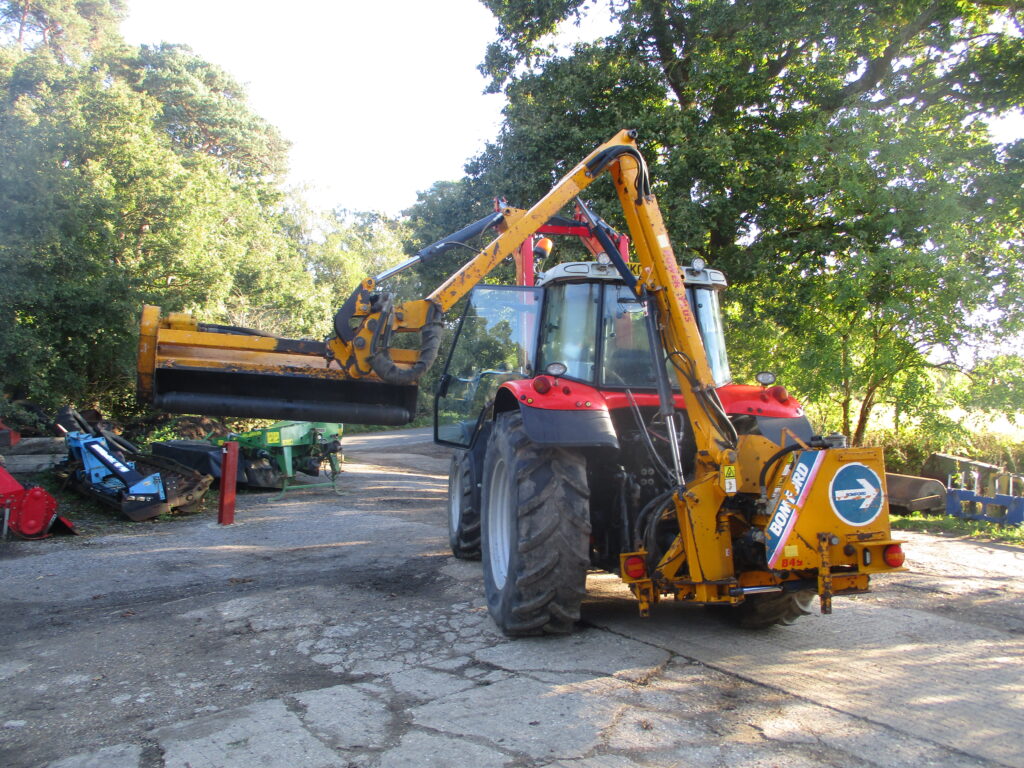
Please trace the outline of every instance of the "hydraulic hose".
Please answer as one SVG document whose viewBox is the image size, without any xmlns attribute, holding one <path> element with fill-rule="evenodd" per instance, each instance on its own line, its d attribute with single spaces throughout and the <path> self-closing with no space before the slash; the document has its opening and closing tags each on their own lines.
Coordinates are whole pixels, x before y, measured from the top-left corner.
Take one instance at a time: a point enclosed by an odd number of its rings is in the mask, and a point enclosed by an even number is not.
<svg viewBox="0 0 1024 768">
<path fill-rule="evenodd" d="M 279 339 L 284 339 L 285 337 L 269 332 L 239 326 L 207 323 L 198 323 L 199 330 L 205 332 L 246 335 Z"/>
<path fill-rule="evenodd" d="M 435 361 L 439 353 L 444 333 L 444 327 L 440 311 L 434 306 L 427 321 L 420 330 L 421 340 L 418 361 L 410 367 L 400 367 L 395 363 L 386 347 L 379 349 L 370 359 L 371 368 L 382 380 L 388 383 L 400 385 L 409 385 L 417 383 Z"/>
<path fill-rule="evenodd" d="M 638 172 L 636 180 L 637 201 L 638 205 L 643 199 L 651 194 L 651 188 L 649 172 L 644 158 L 636 148 L 625 145 L 621 145 L 607 148 L 592 158 L 587 164 L 587 169 L 591 176 L 597 176 L 607 168 L 611 163 L 617 161 L 622 155 L 629 155 L 634 158 L 638 166 Z M 630 131 L 631 138 L 636 138 L 636 131 Z"/>
<path fill-rule="evenodd" d="M 771 468 L 782 458 L 790 453 L 803 448 L 798 444 L 794 444 L 781 449 L 768 458 L 765 462 L 759 474 L 759 487 L 762 500 L 766 498 L 766 481 L 767 475 Z"/>
<path fill-rule="evenodd" d="M 639 433 L 643 440 L 653 464 L 658 470 L 663 480 L 667 483 L 672 484 L 672 473 L 659 456 L 648 432 L 648 427 L 644 422 L 639 407 L 631 390 L 627 389 L 625 393 Z"/>
<path fill-rule="evenodd" d="M 687 380 L 699 406 L 712 422 L 722 439 L 722 446 L 734 448 L 738 445 L 739 438 L 734 426 L 726 413 L 714 388 L 707 389 L 701 387 L 693 370 L 693 361 L 682 352 L 675 350 L 669 354 L 669 360 L 673 365 Z M 676 359 L 677 357 L 682 359 L 688 367 L 684 367 Z"/>
<path fill-rule="evenodd" d="M 660 513 L 676 491 L 676 488 L 671 488 L 650 500 L 640 512 L 637 517 L 634 527 L 634 540 L 638 545 L 644 541 L 646 537 L 647 525 L 647 520 L 653 513 Z"/>
</svg>

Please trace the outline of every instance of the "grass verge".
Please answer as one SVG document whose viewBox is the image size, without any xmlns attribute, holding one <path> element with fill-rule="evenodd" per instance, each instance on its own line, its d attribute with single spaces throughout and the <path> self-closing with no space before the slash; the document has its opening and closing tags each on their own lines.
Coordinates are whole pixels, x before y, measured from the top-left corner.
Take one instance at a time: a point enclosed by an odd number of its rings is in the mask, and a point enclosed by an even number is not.
<svg viewBox="0 0 1024 768">
<path fill-rule="evenodd" d="M 920 511 L 907 515 L 890 515 L 890 521 L 892 529 L 938 534 L 964 536 L 985 541 L 994 541 L 1024 547 L 1024 526 L 1016 525 L 1003 526 L 998 524 L 981 521 L 967 520 L 950 516 L 923 515 Z"/>
</svg>

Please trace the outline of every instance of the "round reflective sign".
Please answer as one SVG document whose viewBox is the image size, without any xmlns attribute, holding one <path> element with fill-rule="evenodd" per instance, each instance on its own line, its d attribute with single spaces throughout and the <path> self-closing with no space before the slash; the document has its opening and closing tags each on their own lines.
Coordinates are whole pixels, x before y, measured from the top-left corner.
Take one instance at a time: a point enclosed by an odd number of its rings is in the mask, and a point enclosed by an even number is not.
<svg viewBox="0 0 1024 768">
<path fill-rule="evenodd" d="M 843 466 L 835 473 L 830 484 L 830 500 L 833 510 L 840 519 L 852 526 L 864 526 L 873 521 L 881 511 L 884 498 L 881 479 L 875 471 L 861 463 L 851 463 Z"/>
</svg>

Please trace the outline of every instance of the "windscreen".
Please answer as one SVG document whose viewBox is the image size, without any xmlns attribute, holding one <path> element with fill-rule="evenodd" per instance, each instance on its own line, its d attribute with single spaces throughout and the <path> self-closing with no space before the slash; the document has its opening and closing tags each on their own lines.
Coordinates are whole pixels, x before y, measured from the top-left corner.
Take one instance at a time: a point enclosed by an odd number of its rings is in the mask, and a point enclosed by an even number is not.
<svg viewBox="0 0 1024 768">
<path fill-rule="evenodd" d="M 554 284 L 546 287 L 538 371 L 555 362 L 565 364 L 567 377 L 612 389 L 654 389 L 656 384 L 646 321 L 647 308 L 629 288 L 619 283 L 603 281 Z M 690 287 L 686 294 L 696 319 L 716 386 L 728 383 L 731 378 L 717 293 L 710 288 Z M 679 388 L 673 367 L 666 361 L 672 387 Z"/>
<path fill-rule="evenodd" d="M 541 369 L 553 362 L 563 363 L 567 369 L 566 376 L 593 383 L 597 353 L 597 321 L 602 284 L 597 283 L 562 283 L 547 287 L 542 336 Z"/>
<path fill-rule="evenodd" d="M 728 358 L 724 330 L 717 291 L 709 288 L 688 288 L 687 294 L 698 323 L 708 361 L 716 386 L 722 386 L 732 380 Z"/>
<path fill-rule="evenodd" d="M 651 352 L 646 323 L 647 308 L 633 293 L 630 289 L 623 285 L 606 285 L 602 313 L 602 338 L 603 344 L 601 380 L 603 386 L 613 388 L 647 389 L 656 387 L 654 363 Z M 675 376 L 669 379 L 675 385 Z"/>
</svg>

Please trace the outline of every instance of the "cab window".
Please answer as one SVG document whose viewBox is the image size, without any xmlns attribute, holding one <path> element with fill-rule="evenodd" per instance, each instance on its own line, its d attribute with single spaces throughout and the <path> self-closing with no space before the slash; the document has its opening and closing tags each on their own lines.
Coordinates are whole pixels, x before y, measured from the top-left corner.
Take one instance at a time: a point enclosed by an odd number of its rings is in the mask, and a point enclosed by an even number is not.
<svg viewBox="0 0 1024 768">
<path fill-rule="evenodd" d="M 560 362 L 567 366 L 566 376 L 589 382 L 594 380 L 596 355 L 597 323 L 601 285 L 594 283 L 569 283 L 548 287 L 545 300 L 540 369 L 553 362 Z"/>
</svg>

